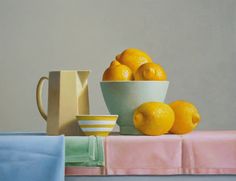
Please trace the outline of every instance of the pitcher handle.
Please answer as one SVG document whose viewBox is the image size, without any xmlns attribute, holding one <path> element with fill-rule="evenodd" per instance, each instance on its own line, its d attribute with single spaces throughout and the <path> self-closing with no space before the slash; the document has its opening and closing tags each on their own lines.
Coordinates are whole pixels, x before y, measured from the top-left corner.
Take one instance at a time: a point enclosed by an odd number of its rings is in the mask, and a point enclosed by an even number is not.
<svg viewBox="0 0 236 181">
<path fill-rule="evenodd" d="M 38 82 L 36 90 L 36 100 L 38 109 L 41 115 L 45 120 L 46 122 L 47 120 L 47 116 L 44 110 L 42 100 L 42 89 L 44 80 L 48 80 L 48 77 L 44 77 L 46 76 L 43 77 L 42 76 Z"/>
</svg>

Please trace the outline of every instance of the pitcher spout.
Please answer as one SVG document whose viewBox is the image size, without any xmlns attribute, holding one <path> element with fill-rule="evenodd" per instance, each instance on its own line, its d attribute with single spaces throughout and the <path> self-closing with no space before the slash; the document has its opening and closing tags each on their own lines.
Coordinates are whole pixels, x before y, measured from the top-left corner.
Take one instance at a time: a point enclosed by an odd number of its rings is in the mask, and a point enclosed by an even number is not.
<svg viewBox="0 0 236 181">
<path fill-rule="evenodd" d="M 82 88 L 84 86 L 88 79 L 89 73 L 90 75 L 90 70 L 82 70 L 78 71 L 78 76 L 82 85 Z"/>
</svg>

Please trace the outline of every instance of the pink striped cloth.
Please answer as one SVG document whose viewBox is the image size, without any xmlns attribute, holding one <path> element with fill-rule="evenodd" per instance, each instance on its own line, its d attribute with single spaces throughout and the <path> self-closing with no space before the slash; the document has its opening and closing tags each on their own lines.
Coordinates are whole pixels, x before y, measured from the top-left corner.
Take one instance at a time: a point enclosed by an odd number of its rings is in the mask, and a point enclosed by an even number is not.
<svg viewBox="0 0 236 181">
<path fill-rule="evenodd" d="M 71 167 L 73 166 L 67 166 L 69 167 L 65 167 L 65 175 L 70 176 L 74 176 L 78 175 L 83 176 L 84 174 L 84 176 L 88 175 L 92 176 L 105 175 L 105 171 L 104 167 L 83 167 L 75 166 Z"/>
<path fill-rule="evenodd" d="M 66 175 L 165 175 L 188 174 L 236 174 L 236 131 L 197 131 L 189 134 L 181 135 L 144 136 L 110 136 L 105 138 L 105 159 L 106 161 L 105 168 L 66 168 Z"/>
</svg>

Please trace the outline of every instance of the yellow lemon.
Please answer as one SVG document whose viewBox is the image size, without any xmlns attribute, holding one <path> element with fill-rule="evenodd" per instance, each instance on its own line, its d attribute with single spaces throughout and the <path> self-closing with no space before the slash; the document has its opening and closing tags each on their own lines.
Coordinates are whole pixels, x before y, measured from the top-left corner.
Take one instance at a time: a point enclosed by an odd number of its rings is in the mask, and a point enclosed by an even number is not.
<svg viewBox="0 0 236 181">
<path fill-rule="evenodd" d="M 190 132 L 194 129 L 196 128 L 200 121 L 200 115 L 196 107 L 191 103 L 185 101 L 179 100 L 176 101 L 171 103 L 170 105 L 173 110 L 175 114 L 175 121 L 173 126 L 170 131 L 171 133 L 180 134 L 184 134 Z"/>
<path fill-rule="evenodd" d="M 125 65 L 120 64 L 119 62 L 114 60 L 111 64 L 109 68 L 106 69 L 103 75 L 103 80 L 106 81 L 116 81 L 114 80 L 120 81 L 124 81 L 133 80 L 133 74 L 129 67 Z"/>
<path fill-rule="evenodd" d="M 125 65 L 129 67 L 133 72 L 134 73 L 141 65 L 145 63 L 152 62 L 152 60 L 148 54 L 138 49 L 133 48 L 129 48 L 125 50 L 120 54 L 116 56 L 116 60 L 120 62 L 120 63 Z"/>
<path fill-rule="evenodd" d="M 142 65 L 137 69 L 137 70 L 134 75 L 134 79 L 137 80 L 153 80 L 160 81 L 167 80 L 167 76 L 163 68 L 159 64 L 151 63 L 146 63 Z"/>
<path fill-rule="evenodd" d="M 167 133 L 173 125 L 174 121 L 174 113 L 170 106 L 167 104 L 159 102 L 146 102 L 148 103 L 144 103 L 137 108 L 134 113 L 133 118 L 134 125 L 136 129 L 137 129 L 144 134 L 149 135 L 161 135 Z"/>
</svg>

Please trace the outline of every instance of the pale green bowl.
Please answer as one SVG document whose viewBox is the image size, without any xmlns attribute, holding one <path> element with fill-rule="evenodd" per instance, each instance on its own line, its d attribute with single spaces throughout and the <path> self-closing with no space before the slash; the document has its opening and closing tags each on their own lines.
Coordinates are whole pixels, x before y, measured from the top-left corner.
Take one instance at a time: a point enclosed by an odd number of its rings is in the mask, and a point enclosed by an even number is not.
<svg viewBox="0 0 236 181">
<path fill-rule="evenodd" d="M 128 135 L 137 134 L 142 134 L 134 127 L 133 122 L 133 116 L 134 110 L 144 102 L 164 102 L 166 95 L 169 83 L 169 81 L 101 81 L 100 84 L 104 99 L 110 114 L 115 114 L 119 115 L 117 123 L 120 127 L 120 134 L 130 134 Z"/>
</svg>

